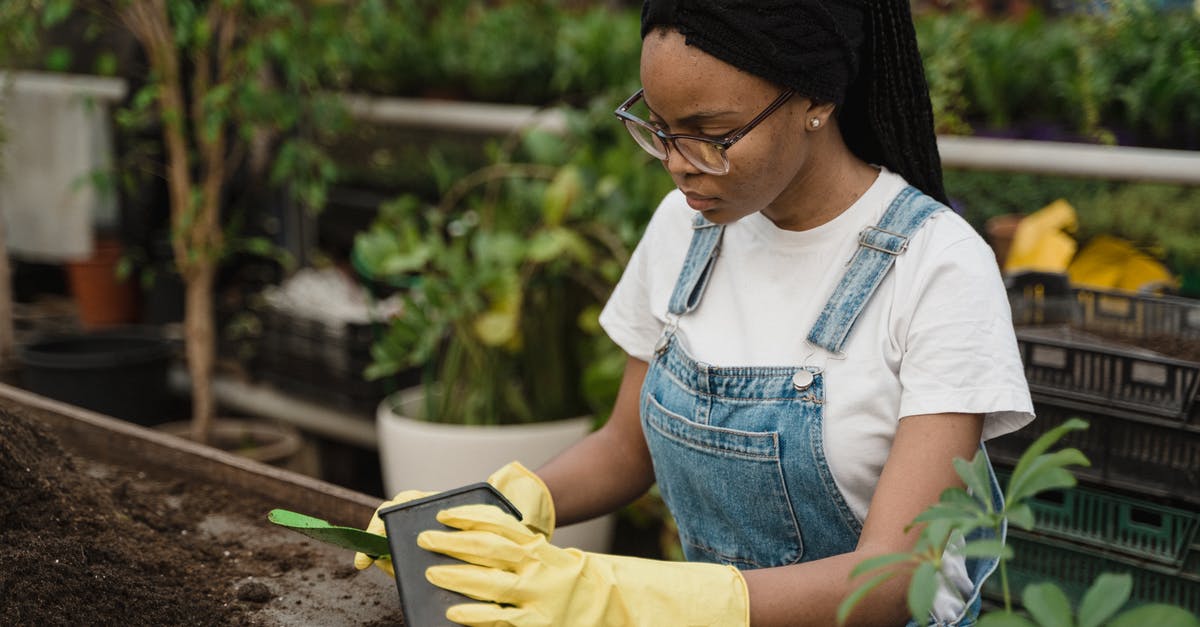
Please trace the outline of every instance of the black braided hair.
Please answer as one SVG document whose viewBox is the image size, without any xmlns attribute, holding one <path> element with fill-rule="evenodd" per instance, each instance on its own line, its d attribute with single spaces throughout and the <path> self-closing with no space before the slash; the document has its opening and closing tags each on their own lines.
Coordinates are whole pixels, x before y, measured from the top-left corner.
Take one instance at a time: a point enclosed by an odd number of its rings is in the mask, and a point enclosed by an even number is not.
<svg viewBox="0 0 1200 627">
<path fill-rule="evenodd" d="M 885 0 L 872 3 L 874 10 L 867 10 L 867 36 L 864 45 L 870 48 L 862 55 L 858 76 L 848 87 L 843 109 L 839 115 L 839 125 L 848 147 L 866 162 L 881 164 L 900 174 L 911 184 L 942 203 L 948 204 L 934 128 L 932 108 L 922 62 L 919 52 L 908 0 Z"/>
<path fill-rule="evenodd" d="M 839 126 L 849 149 L 866 162 L 885 166 L 931 197 L 946 203 L 929 95 L 908 0 L 645 0 L 642 13 L 642 37 L 658 25 L 676 28 L 685 36 L 687 43 L 749 73 L 790 88 L 813 100 L 838 104 Z"/>
</svg>

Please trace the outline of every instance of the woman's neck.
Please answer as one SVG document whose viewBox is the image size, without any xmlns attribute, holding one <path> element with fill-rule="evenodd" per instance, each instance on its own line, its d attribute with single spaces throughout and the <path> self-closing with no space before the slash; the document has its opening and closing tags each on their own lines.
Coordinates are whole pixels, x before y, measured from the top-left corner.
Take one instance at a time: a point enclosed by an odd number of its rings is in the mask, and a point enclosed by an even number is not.
<svg viewBox="0 0 1200 627">
<path fill-rule="evenodd" d="M 851 152 L 842 140 L 840 132 L 833 125 L 813 141 L 814 145 L 803 171 L 772 204 L 762 211 L 778 228 L 795 231 L 812 229 L 835 219 L 855 203 L 875 181 L 879 173 L 878 168 L 864 162 Z"/>
</svg>

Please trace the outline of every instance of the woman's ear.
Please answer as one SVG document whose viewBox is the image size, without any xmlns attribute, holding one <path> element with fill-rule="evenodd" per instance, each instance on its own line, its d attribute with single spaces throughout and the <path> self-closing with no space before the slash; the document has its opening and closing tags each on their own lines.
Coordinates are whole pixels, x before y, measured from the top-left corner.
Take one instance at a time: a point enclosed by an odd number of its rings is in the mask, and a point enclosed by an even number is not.
<svg viewBox="0 0 1200 627">
<path fill-rule="evenodd" d="M 835 104 L 819 102 L 809 100 L 804 114 L 805 128 L 810 131 L 815 131 L 823 128 L 828 125 L 835 113 Z"/>
</svg>

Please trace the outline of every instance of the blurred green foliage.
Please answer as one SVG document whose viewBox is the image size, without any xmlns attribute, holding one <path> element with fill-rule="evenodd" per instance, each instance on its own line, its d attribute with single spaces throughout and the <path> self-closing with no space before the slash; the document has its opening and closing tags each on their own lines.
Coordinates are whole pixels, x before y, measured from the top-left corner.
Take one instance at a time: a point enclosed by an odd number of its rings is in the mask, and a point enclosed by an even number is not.
<svg viewBox="0 0 1200 627">
<path fill-rule="evenodd" d="M 619 124 L 613 123 L 606 99 L 589 108 L 567 111 L 569 131 L 563 136 L 535 129 L 491 144 L 489 164 L 464 176 L 444 179 L 439 201 L 433 204 L 409 193 L 384 206 L 375 224 L 357 237 L 352 259 L 359 272 L 373 281 L 390 283 L 399 289 L 405 306 L 374 346 L 368 376 L 382 377 L 412 366 L 426 367 L 426 419 L 479 425 L 561 419 L 589 413 L 602 420 L 612 406 L 624 364 L 624 355 L 602 335 L 596 318 L 659 199 L 672 187 L 669 178 L 653 159 L 629 145 Z"/>
</svg>

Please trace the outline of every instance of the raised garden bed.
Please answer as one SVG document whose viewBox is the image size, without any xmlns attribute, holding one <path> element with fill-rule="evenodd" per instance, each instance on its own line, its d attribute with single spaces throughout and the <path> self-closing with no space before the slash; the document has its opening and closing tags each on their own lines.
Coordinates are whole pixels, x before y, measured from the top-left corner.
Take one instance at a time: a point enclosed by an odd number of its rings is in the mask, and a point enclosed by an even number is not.
<svg viewBox="0 0 1200 627">
<path fill-rule="evenodd" d="M 307 513 L 341 524 L 362 525 L 370 516 L 377 499 L 43 398 L 0 384 L 0 565 L 0 624 L 243 625 L 393 625 L 402 623 L 395 584 L 379 570 L 354 571 L 349 552 L 331 548 L 266 522 L 266 512 L 277 506 Z"/>
</svg>

